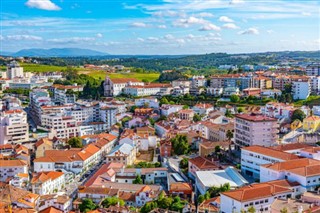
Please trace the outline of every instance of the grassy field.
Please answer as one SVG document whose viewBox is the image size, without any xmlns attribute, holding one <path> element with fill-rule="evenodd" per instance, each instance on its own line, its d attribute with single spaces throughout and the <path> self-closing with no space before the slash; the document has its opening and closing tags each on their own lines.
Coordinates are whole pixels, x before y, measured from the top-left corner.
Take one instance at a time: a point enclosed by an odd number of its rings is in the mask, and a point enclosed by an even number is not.
<svg viewBox="0 0 320 213">
<path fill-rule="evenodd" d="M 110 73 L 109 75 L 111 79 L 124 78 L 135 78 L 139 80 L 146 80 L 150 82 L 153 82 L 158 80 L 160 74 L 158 73 L 146 73 L 148 74 L 142 73 Z M 63 66 L 59 66 L 43 65 L 35 64 L 21 63 L 20 65 L 23 67 L 25 72 L 52 72 L 61 71 L 66 69 L 67 68 Z M 76 68 L 79 72 L 79 74 L 86 74 L 95 78 L 101 80 L 105 79 L 106 73 L 105 71 L 94 70 L 90 70 L 82 68 Z M 6 70 L 6 66 L 0 66 L 0 70 Z"/>
<path fill-rule="evenodd" d="M 160 75 L 159 73 L 111 73 L 107 74 L 109 75 L 111 79 L 126 78 L 135 78 L 139 80 L 146 80 L 150 82 L 154 82 L 157 81 Z M 105 77 L 107 72 L 103 71 L 83 71 L 85 72 L 80 71 L 80 73 L 84 73 L 97 79 L 101 79 L 102 81 Z"/>
</svg>

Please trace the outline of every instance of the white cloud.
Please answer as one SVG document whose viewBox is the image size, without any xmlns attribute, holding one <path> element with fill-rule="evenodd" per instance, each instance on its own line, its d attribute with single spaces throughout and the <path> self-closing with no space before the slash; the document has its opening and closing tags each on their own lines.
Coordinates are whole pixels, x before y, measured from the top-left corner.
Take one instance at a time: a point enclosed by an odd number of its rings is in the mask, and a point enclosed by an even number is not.
<svg viewBox="0 0 320 213">
<path fill-rule="evenodd" d="M 170 34 L 168 34 L 164 36 L 165 39 L 170 40 L 174 39 L 174 36 Z"/>
<path fill-rule="evenodd" d="M 230 3 L 231 4 L 239 4 L 246 3 L 242 0 L 231 0 Z"/>
<path fill-rule="evenodd" d="M 269 34 L 273 34 L 275 32 L 272 30 L 267 30 L 268 35 Z"/>
<path fill-rule="evenodd" d="M 143 42 L 144 42 L 144 39 L 142 38 L 137 38 L 138 41 Z"/>
<path fill-rule="evenodd" d="M 166 25 L 158 25 L 157 27 L 160 29 L 166 29 L 167 28 Z"/>
<path fill-rule="evenodd" d="M 103 36 L 103 34 L 99 33 L 97 33 L 96 36 L 98 38 L 102 38 Z"/>
<path fill-rule="evenodd" d="M 190 16 L 189 18 L 184 19 L 180 19 L 176 20 L 173 24 L 173 26 L 182 27 L 189 27 L 190 25 L 199 24 L 205 24 L 210 23 L 210 22 L 204 19 L 195 17 L 194 16 Z"/>
<path fill-rule="evenodd" d="M 50 39 L 46 40 L 49 42 L 58 43 L 79 43 L 86 42 L 95 41 L 96 39 L 92 37 L 72 37 L 70 38 L 64 38 Z"/>
<path fill-rule="evenodd" d="M 259 33 L 258 29 L 254 28 L 249 28 L 243 31 L 238 32 L 238 34 L 245 35 L 243 34 L 247 34 L 258 35 Z"/>
<path fill-rule="evenodd" d="M 196 16 L 201 17 L 210 17 L 208 18 L 213 17 L 215 16 L 211 13 L 207 12 L 202 12 L 197 14 L 196 15 Z"/>
<path fill-rule="evenodd" d="M 61 8 L 49 0 L 29 0 L 24 4 L 27 6 L 31 8 L 35 8 L 44 10 L 55 11 L 60 10 Z"/>
<path fill-rule="evenodd" d="M 0 36 L 0 40 L 4 40 L 4 38 L 1 34 Z"/>
<path fill-rule="evenodd" d="M 149 41 L 156 42 L 154 41 L 159 41 L 159 38 L 155 37 L 148 37 L 147 40 Z"/>
<path fill-rule="evenodd" d="M 227 23 L 222 26 L 222 27 L 226 29 L 238 29 L 239 27 L 233 23 Z"/>
<path fill-rule="evenodd" d="M 235 22 L 233 20 L 226 16 L 221 16 L 219 19 L 219 21 L 224 22 Z"/>
<path fill-rule="evenodd" d="M 9 40 L 14 40 L 19 41 L 23 40 L 34 41 L 39 41 L 43 40 L 43 38 L 38 36 L 28 35 L 9 35 L 4 39 Z"/>
<path fill-rule="evenodd" d="M 309 12 L 302 12 L 301 14 L 304 16 L 310 16 L 313 15 Z"/>
<path fill-rule="evenodd" d="M 179 12 L 170 10 L 165 10 L 167 11 L 161 11 L 153 12 L 152 15 L 156 17 L 184 17 L 187 15 L 183 12 Z"/>
<path fill-rule="evenodd" d="M 204 25 L 198 30 L 201 31 L 208 31 L 212 30 L 219 31 L 220 29 L 221 28 L 215 25 L 210 23 Z"/>
<path fill-rule="evenodd" d="M 130 25 L 131 27 L 144 28 L 148 27 L 148 25 L 142 22 L 135 22 Z"/>
</svg>

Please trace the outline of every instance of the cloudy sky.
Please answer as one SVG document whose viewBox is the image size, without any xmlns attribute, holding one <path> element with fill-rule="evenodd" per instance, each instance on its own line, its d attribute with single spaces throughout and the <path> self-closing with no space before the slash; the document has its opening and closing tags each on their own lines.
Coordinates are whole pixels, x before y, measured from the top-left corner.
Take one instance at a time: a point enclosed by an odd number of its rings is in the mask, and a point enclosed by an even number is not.
<svg viewBox="0 0 320 213">
<path fill-rule="evenodd" d="M 113 54 L 193 54 L 217 52 L 237 53 L 291 50 L 320 50 L 320 1 L 305 0 L 301 1 L 291 0 L 157 0 L 146 0 L 142 1 L 132 0 L 0 0 L 1 18 L 0 51 L 13 52 L 21 49 L 34 48 L 49 48 L 72 47 L 87 48 Z"/>
</svg>

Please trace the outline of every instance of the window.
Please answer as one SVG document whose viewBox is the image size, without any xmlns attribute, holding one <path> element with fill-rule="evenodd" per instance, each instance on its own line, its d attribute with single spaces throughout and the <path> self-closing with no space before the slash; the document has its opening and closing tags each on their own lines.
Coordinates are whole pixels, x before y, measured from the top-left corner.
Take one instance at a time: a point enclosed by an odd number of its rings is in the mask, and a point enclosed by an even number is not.
<svg viewBox="0 0 320 213">
<path fill-rule="evenodd" d="M 268 201 L 268 199 L 266 199 L 265 202 L 266 204 Z"/>
</svg>

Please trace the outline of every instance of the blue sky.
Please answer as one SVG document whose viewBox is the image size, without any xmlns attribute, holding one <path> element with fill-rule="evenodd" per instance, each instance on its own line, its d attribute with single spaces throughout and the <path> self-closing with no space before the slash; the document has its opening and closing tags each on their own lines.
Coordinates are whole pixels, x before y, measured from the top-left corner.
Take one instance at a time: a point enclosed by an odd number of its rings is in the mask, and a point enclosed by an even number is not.
<svg viewBox="0 0 320 213">
<path fill-rule="evenodd" d="M 0 0 L 1 19 L 0 51 L 12 52 L 30 48 L 50 48 L 71 47 L 86 48 L 114 54 L 194 54 L 218 52 L 236 53 L 293 50 L 320 50 L 320 2 L 308 0 L 301 1 L 291 0 L 187 0 L 147 0 L 143 1 L 131 0 L 26 0 Z"/>
</svg>

